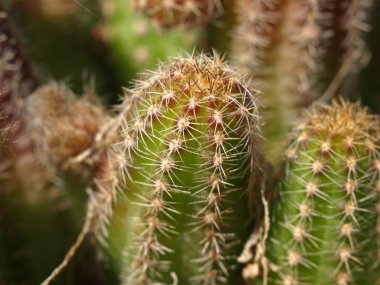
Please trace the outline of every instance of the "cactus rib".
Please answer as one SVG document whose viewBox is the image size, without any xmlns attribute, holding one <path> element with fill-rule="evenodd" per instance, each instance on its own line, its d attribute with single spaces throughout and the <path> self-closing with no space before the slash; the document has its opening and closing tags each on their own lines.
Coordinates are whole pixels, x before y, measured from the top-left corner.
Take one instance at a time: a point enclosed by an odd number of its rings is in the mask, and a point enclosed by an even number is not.
<svg viewBox="0 0 380 285">
<path fill-rule="evenodd" d="M 279 188 L 279 199 L 273 206 L 272 224 L 267 241 L 267 250 L 266 257 L 269 261 L 271 271 L 268 276 L 268 284 L 305 284 L 322 285 L 374 284 L 377 277 L 378 265 L 377 258 L 379 233 L 375 231 L 378 220 L 378 186 L 380 181 L 379 120 L 357 104 L 336 101 L 330 106 L 321 105 L 316 106 L 305 122 L 297 128 L 294 141 L 287 150 L 284 169 L 285 175 Z M 253 284 L 259 280 L 258 272 L 251 271 L 251 276 L 255 280 Z"/>
<path fill-rule="evenodd" d="M 319 94 L 318 76 L 323 68 L 322 63 L 322 57 L 324 49 L 322 43 L 327 33 L 322 27 L 328 16 L 321 1 L 297 1 L 239 0 L 237 12 L 239 21 L 233 46 L 233 59 L 242 72 L 256 76 L 255 87 L 263 92 L 264 107 L 263 112 L 267 118 L 267 123 L 263 133 L 269 138 L 267 150 L 271 158 L 277 158 L 277 154 L 283 147 L 290 124 L 298 115 L 301 106 L 305 106 Z"/>
<path fill-rule="evenodd" d="M 142 82 L 126 95 L 131 97 L 122 105 L 130 109 L 123 119 L 120 142 L 116 144 L 121 161 L 125 162 L 122 170 L 124 182 L 118 186 L 120 190 L 112 214 L 108 220 L 105 251 L 126 284 L 169 284 L 175 280 L 181 284 L 222 284 L 237 281 L 239 268 L 235 260 L 247 235 L 251 213 L 248 203 L 252 198 L 252 189 L 248 189 L 249 180 L 257 165 L 255 158 L 258 127 L 258 118 L 254 95 L 241 82 L 232 69 L 222 63 L 219 57 L 211 58 L 201 55 L 196 57 L 176 59 L 166 66 L 162 66 L 148 81 Z M 243 226 L 240 221 L 247 221 Z"/>
</svg>

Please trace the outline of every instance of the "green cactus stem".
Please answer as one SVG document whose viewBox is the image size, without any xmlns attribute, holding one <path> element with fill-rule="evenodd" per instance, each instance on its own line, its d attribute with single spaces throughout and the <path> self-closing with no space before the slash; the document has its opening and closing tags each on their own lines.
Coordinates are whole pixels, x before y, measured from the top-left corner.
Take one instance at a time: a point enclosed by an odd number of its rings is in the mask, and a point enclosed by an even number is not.
<svg viewBox="0 0 380 285">
<path fill-rule="evenodd" d="M 332 106 L 316 105 L 303 124 L 296 128 L 295 137 L 287 150 L 284 166 L 284 177 L 278 189 L 278 199 L 273 205 L 270 231 L 266 243 L 266 254 L 245 268 L 245 276 L 250 276 L 254 280 L 252 284 L 279 284 L 294 285 L 298 284 L 323 285 L 347 285 L 374 284 L 379 274 L 379 207 L 380 187 L 379 118 L 369 114 L 367 110 L 358 105 L 342 101 L 333 102 Z"/>
<path fill-rule="evenodd" d="M 348 1 L 294 0 L 277 1 L 265 0 L 239 0 L 237 4 L 238 23 L 233 44 L 233 60 L 242 72 L 256 77 L 255 88 L 262 91 L 263 107 L 262 113 L 266 119 L 263 130 L 265 137 L 268 138 L 267 152 L 270 159 L 275 160 L 283 152 L 291 124 L 299 115 L 302 108 L 307 106 L 315 99 L 326 101 L 336 95 L 341 88 L 343 83 L 355 82 L 348 76 L 365 64 L 366 47 L 363 41 L 363 36 L 370 28 L 366 21 L 372 0 L 360 1 L 352 0 Z"/>
<path fill-rule="evenodd" d="M 151 17 L 155 24 L 161 27 L 169 27 L 177 25 L 186 25 L 203 24 L 208 22 L 222 12 L 222 7 L 220 0 L 177 0 L 171 1 L 149 0 L 134 0 L 134 3 L 137 8 L 143 11 L 149 16 Z"/>
<path fill-rule="evenodd" d="M 102 3 L 102 9 L 104 18 L 104 22 L 98 26 L 99 33 L 102 37 L 104 42 L 108 47 L 110 60 L 114 64 L 119 83 L 123 86 L 128 86 L 131 80 L 137 78 L 137 74 L 141 73 L 146 70 L 153 70 L 156 66 L 157 60 L 166 60 L 168 56 L 184 51 L 190 52 L 200 45 L 201 32 L 198 28 L 185 29 L 175 28 L 169 31 L 164 31 L 153 25 L 145 15 L 135 9 L 131 0 L 104 0 Z"/>
<path fill-rule="evenodd" d="M 250 92 L 233 70 L 223 63 L 219 57 L 210 58 L 204 55 L 195 57 L 174 59 L 171 63 L 164 65 L 146 81 L 140 83 L 126 94 L 122 109 L 120 142 L 116 143 L 122 175 L 112 213 L 106 220 L 105 251 L 111 266 L 119 275 L 123 284 L 237 284 L 241 273 L 236 258 L 242 248 L 252 221 L 252 201 L 254 193 L 251 184 L 257 165 L 257 136 L 259 125 L 254 92 Z"/>
<path fill-rule="evenodd" d="M 267 119 L 263 131 L 268 140 L 267 148 L 270 159 L 276 159 L 285 146 L 287 134 L 291 124 L 297 116 L 299 108 L 315 98 L 318 90 L 316 84 L 316 76 L 319 71 L 321 62 L 319 58 L 324 49 L 320 42 L 323 37 L 321 22 L 326 21 L 326 15 L 322 14 L 319 1 L 299 0 L 278 1 L 258 0 L 241 0 L 237 2 L 238 24 L 233 45 L 233 60 L 243 73 L 256 76 L 255 87 L 263 92 L 262 98 L 264 103 L 263 113 Z"/>
</svg>

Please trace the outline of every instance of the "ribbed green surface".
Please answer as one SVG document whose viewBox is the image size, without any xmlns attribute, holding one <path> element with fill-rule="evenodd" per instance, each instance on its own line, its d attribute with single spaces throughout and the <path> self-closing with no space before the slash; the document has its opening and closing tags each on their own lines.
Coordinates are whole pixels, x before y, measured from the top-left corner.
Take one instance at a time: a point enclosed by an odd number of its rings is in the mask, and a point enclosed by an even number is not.
<svg viewBox="0 0 380 285">
<path fill-rule="evenodd" d="M 177 280 L 179 284 L 235 284 L 239 278 L 239 267 L 235 261 L 249 232 L 251 217 L 248 202 L 251 194 L 247 190 L 249 179 L 255 165 L 253 148 L 258 125 L 254 98 L 237 79 L 232 71 L 220 62 L 219 58 L 212 59 L 202 56 L 188 59 L 177 59 L 132 91 L 132 99 L 124 105 L 134 104 L 125 121 L 118 149 L 125 160 L 124 175 L 125 182 L 120 188 L 108 227 L 106 252 L 113 267 L 121 274 L 124 284 L 170 284 Z"/>
<path fill-rule="evenodd" d="M 306 123 L 297 130 L 296 138 L 287 150 L 287 159 L 284 166 L 285 176 L 279 188 L 279 199 L 273 206 L 273 214 L 267 245 L 267 256 L 272 266 L 268 279 L 268 284 L 284 284 L 288 285 L 303 284 L 323 285 L 374 284 L 378 268 L 376 264 L 377 242 L 379 235 L 376 231 L 377 218 L 376 207 L 380 195 L 376 187 L 379 182 L 379 143 L 379 121 L 358 106 L 345 103 L 335 103 L 330 107 L 317 107 Z"/>
</svg>

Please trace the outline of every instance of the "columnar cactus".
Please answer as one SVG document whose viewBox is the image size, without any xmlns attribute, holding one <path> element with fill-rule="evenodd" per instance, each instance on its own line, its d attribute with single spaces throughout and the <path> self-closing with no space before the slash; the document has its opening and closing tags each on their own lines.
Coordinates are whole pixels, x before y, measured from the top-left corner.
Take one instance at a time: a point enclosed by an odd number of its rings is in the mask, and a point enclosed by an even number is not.
<svg viewBox="0 0 380 285">
<path fill-rule="evenodd" d="M 318 90 L 316 82 L 321 63 L 320 57 L 323 53 L 322 39 L 323 35 L 323 27 L 321 23 L 326 22 L 326 15 L 322 13 L 319 1 L 299 0 L 278 1 L 256 0 L 239 0 L 237 6 L 238 18 L 240 23 L 237 28 L 233 49 L 233 59 L 242 72 L 256 76 L 255 87 L 262 91 L 265 104 L 264 113 L 267 117 L 267 123 L 263 133 L 270 138 L 268 148 L 270 156 L 274 157 L 284 146 L 286 135 L 289 129 L 289 123 L 298 116 L 297 110 L 315 98 Z"/>
<path fill-rule="evenodd" d="M 123 163 L 122 176 L 112 214 L 108 219 L 105 250 L 111 264 L 125 284 L 237 284 L 240 270 L 235 260 L 242 248 L 252 221 L 253 176 L 257 167 L 256 152 L 259 123 L 254 93 L 250 92 L 234 72 L 217 57 L 213 58 L 201 55 L 196 57 L 179 58 L 163 66 L 146 81 L 127 92 L 122 109 L 122 124 L 120 142 L 116 144 L 120 159 Z"/>
<path fill-rule="evenodd" d="M 295 138 L 287 150 L 284 169 L 285 175 L 278 190 L 279 200 L 273 205 L 272 222 L 266 244 L 266 257 L 258 256 L 256 261 L 245 269 L 245 275 L 253 278 L 253 284 L 284 284 L 288 285 L 303 284 L 317 285 L 328 284 L 345 285 L 352 284 L 374 284 L 379 274 L 379 249 L 380 233 L 379 229 L 380 165 L 379 141 L 380 137 L 379 128 L 380 120 L 358 105 L 342 102 L 335 102 L 330 106 L 316 106 L 305 122 L 297 128 Z"/>
<path fill-rule="evenodd" d="M 175 25 L 186 25 L 206 23 L 222 11 L 220 0 L 171 0 L 167 1 L 155 0 L 134 0 L 137 8 L 142 10 L 150 16 L 152 17 L 153 21 L 162 27 L 169 27 Z"/>
<path fill-rule="evenodd" d="M 238 23 L 232 48 L 234 61 L 242 72 L 256 76 L 255 87 L 263 93 L 264 106 L 262 113 L 267 118 L 263 131 L 268 140 L 267 150 L 270 158 L 275 159 L 283 150 L 291 124 L 299 115 L 300 111 L 320 96 L 324 101 L 334 96 L 350 74 L 360 66 L 363 67 L 366 47 L 362 37 L 370 27 L 367 22 L 369 8 L 373 1 L 369 0 L 361 1 L 288 0 L 281 1 L 263 0 L 238 0 L 237 5 Z M 334 75 L 327 72 L 327 68 L 334 71 Z"/>
</svg>

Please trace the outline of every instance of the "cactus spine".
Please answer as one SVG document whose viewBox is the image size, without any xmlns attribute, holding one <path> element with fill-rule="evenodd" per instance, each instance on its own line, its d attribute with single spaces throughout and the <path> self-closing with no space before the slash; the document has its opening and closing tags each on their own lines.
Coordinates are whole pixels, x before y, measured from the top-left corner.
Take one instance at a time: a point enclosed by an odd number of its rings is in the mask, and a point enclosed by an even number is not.
<svg viewBox="0 0 380 285">
<path fill-rule="evenodd" d="M 159 71 L 127 93 L 123 108 L 123 121 L 120 142 L 116 144 L 120 158 L 124 162 L 122 170 L 123 183 L 119 183 L 117 197 L 112 214 L 108 219 L 105 250 L 111 263 L 125 284 L 229 284 L 237 282 L 240 270 L 235 260 L 245 240 L 251 219 L 249 204 L 253 194 L 249 187 L 254 170 L 257 166 L 255 155 L 258 127 L 258 120 L 254 94 L 250 92 L 229 67 L 222 63 L 219 57 L 211 58 L 201 55 L 196 57 L 179 58 L 167 65 L 161 66 Z"/>
<path fill-rule="evenodd" d="M 287 132 L 293 119 L 297 117 L 300 106 L 304 106 L 317 96 L 317 75 L 322 67 L 320 58 L 323 53 L 323 48 L 321 41 L 323 34 L 321 23 L 326 20 L 326 16 L 321 12 L 320 1 L 296 0 L 279 1 L 261 0 L 239 0 L 237 6 L 237 10 L 239 23 L 233 45 L 233 58 L 239 68 L 245 73 L 256 76 L 255 87 L 262 91 L 265 108 L 263 112 L 267 117 L 266 127 L 263 129 L 265 137 L 269 138 L 267 148 L 270 158 L 276 158 L 285 145 Z"/>
<path fill-rule="evenodd" d="M 352 82 L 356 82 L 349 76 L 355 70 L 362 68 L 366 63 L 366 46 L 362 38 L 370 28 L 367 22 L 368 13 L 373 1 L 369 0 L 363 1 L 304 0 L 300 1 L 294 0 L 277 1 L 267 0 L 238 0 L 237 13 L 239 22 L 232 48 L 234 61 L 243 72 L 258 77 L 255 81 L 255 87 L 263 92 L 264 107 L 262 113 L 267 119 L 263 131 L 269 142 L 267 146 L 269 158 L 276 159 L 285 146 L 287 135 L 293 120 L 299 116 L 300 110 L 318 98 L 322 101 L 332 98 L 350 78 Z M 326 70 L 333 70 L 333 75 Z"/>
<path fill-rule="evenodd" d="M 330 106 L 316 106 L 305 122 L 297 128 L 295 138 L 287 150 L 284 169 L 285 175 L 279 189 L 279 200 L 273 205 L 272 222 L 266 246 L 266 264 L 269 274 L 263 277 L 264 283 L 259 283 L 255 264 L 248 266 L 245 271 L 255 280 L 253 284 L 311 284 L 315 285 L 330 284 L 342 285 L 355 284 L 374 284 L 379 271 L 379 229 L 378 225 L 379 215 L 380 159 L 379 146 L 379 119 L 371 115 L 361 106 L 342 102 L 335 102 Z"/>
</svg>

